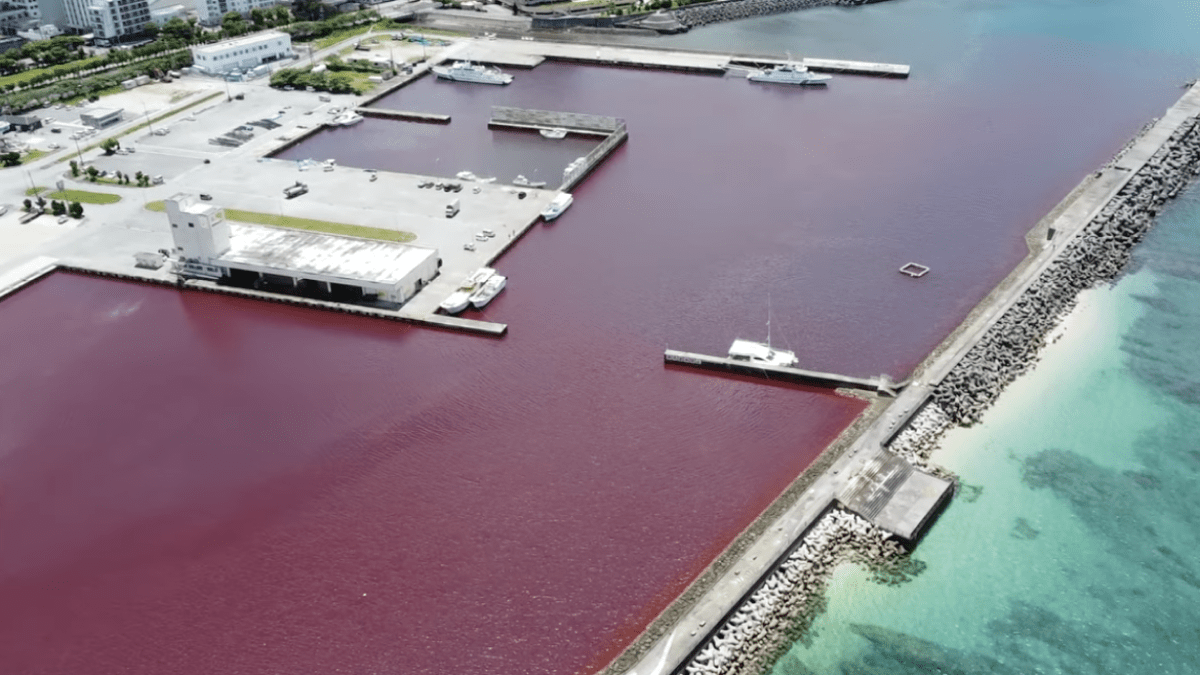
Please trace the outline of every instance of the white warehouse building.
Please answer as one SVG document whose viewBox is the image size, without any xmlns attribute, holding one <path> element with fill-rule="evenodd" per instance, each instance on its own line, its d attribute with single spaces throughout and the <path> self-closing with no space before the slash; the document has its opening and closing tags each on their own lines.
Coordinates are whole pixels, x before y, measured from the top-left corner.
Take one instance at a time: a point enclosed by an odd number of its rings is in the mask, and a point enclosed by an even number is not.
<svg viewBox="0 0 1200 675">
<path fill-rule="evenodd" d="M 441 262 L 436 249 L 304 231 L 245 225 L 231 225 L 220 207 L 198 201 L 193 195 L 178 194 L 166 201 L 176 255 L 181 260 L 176 272 L 185 277 L 231 280 L 259 286 L 264 285 L 348 296 L 352 299 L 400 304 L 410 299 L 438 274 Z"/>
<path fill-rule="evenodd" d="M 290 35 L 276 31 L 268 31 L 232 39 L 212 44 L 191 47 L 193 58 L 193 67 L 212 74 L 222 74 L 237 70 L 246 71 L 265 63 L 293 57 Z"/>
</svg>

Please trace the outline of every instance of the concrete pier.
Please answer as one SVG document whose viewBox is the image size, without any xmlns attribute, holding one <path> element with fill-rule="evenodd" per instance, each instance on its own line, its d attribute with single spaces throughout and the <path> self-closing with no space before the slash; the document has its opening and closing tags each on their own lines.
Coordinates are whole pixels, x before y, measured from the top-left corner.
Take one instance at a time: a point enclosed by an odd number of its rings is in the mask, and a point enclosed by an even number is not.
<svg viewBox="0 0 1200 675">
<path fill-rule="evenodd" d="M 795 368 L 753 363 L 729 358 L 666 349 L 664 353 L 665 363 L 708 369 L 718 370 L 829 388 L 845 387 L 875 392 L 894 397 L 897 385 L 885 377 L 871 378 L 861 378 Z"/>
<path fill-rule="evenodd" d="M 948 502 L 953 490 L 952 482 L 919 471 L 901 457 L 881 449 L 863 471 L 848 484 L 839 499 L 846 508 L 858 514 L 883 530 L 896 536 L 908 546 L 917 542 L 943 506 Z"/>
<path fill-rule="evenodd" d="M 16 267 L 0 276 L 0 299 L 15 292 L 51 273 L 57 268 L 58 263 L 56 259 L 44 256 L 38 256 Z"/>
<path fill-rule="evenodd" d="M 365 117 L 376 117 L 394 119 L 406 121 L 420 122 L 442 124 L 449 124 L 451 121 L 451 115 L 415 112 L 409 111 L 402 111 L 365 107 L 358 107 L 357 112 Z"/>
<path fill-rule="evenodd" d="M 813 72 L 859 75 L 903 79 L 909 77 L 911 69 L 910 65 L 813 58 L 801 58 L 799 63 Z M 765 68 L 788 63 L 785 59 L 758 57 L 732 57 L 729 62 L 730 66 L 749 68 Z"/>
</svg>

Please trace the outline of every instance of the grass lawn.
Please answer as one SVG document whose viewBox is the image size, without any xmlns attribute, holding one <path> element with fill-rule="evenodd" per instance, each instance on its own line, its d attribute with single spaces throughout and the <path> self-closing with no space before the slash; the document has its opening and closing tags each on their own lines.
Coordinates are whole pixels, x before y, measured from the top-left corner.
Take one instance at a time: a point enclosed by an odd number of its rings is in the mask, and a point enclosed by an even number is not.
<svg viewBox="0 0 1200 675">
<path fill-rule="evenodd" d="M 35 149 L 30 151 L 21 157 L 21 164 L 26 164 L 31 163 L 55 151 L 53 150 L 48 151 Z"/>
<path fill-rule="evenodd" d="M 47 198 L 70 201 L 76 201 L 86 204 L 111 204 L 121 201 L 121 196 L 114 194 L 69 189 L 60 191 L 51 192 L 42 196 Z M 26 189 L 25 194 L 30 196 L 38 194 L 48 189 L 43 187 Z"/>
<path fill-rule="evenodd" d="M 49 73 L 55 68 L 60 66 L 52 66 L 45 68 L 30 69 L 22 72 L 0 77 L 0 87 L 11 84 L 22 85 L 40 74 Z M 60 65 L 64 66 L 69 65 L 78 65 L 85 68 L 94 66 L 97 62 L 102 61 L 104 57 L 91 57 L 82 60 Z"/>
<path fill-rule="evenodd" d="M 338 30 L 324 37 L 318 39 L 311 43 L 315 49 L 319 50 L 327 48 L 349 38 L 365 34 L 373 28 L 375 24 L 367 24 L 359 26 Z"/>
<path fill-rule="evenodd" d="M 232 221 L 294 229 L 306 230 L 353 237 L 405 243 L 416 239 L 416 235 L 408 232 L 339 223 L 334 222 L 226 208 L 225 213 L 227 218 Z M 147 203 L 146 208 L 151 211 L 165 212 L 166 208 L 162 200 Z"/>
</svg>

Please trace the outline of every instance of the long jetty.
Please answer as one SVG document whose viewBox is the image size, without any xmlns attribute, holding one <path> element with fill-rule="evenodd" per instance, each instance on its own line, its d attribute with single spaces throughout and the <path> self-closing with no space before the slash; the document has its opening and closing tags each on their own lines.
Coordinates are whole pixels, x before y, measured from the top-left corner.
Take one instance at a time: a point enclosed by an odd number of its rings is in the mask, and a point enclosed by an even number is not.
<svg viewBox="0 0 1200 675">
<path fill-rule="evenodd" d="M 376 117 L 418 122 L 442 124 L 449 124 L 452 116 L 443 114 L 415 112 L 411 111 L 402 111 L 368 107 L 360 107 L 356 109 L 359 114 L 369 117 Z"/>
<path fill-rule="evenodd" d="M 787 644 L 789 632 L 811 620 L 811 608 L 835 564 L 866 545 L 868 559 L 887 560 L 890 553 L 880 548 L 879 536 L 863 535 L 868 521 L 837 506 L 856 501 L 862 510 L 884 512 L 876 498 L 893 474 L 880 454 L 883 449 L 932 474 L 945 473 L 927 462 L 939 436 L 954 425 L 974 423 L 1007 385 L 1027 369 L 1048 333 L 1068 310 L 1079 292 L 1118 275 L 1164 203 L 1178 194 L 1200 171 L 1200 89 L 1194 84 L 1162 117 L 1132 141 L 1114 160 L 1083 180 L 1029 235 L 1030 254 L 913 373 L 911 384 L 886 406 L 869 408 L 858 427 L 832 445 L 818 461 L 821 473 L 792 498 L 789 505 L 773 506 L 723 553 L 678 601 L 664 611 L 627 650 L 604 669 L 604 673 L 719 675 L 769 666 L 769 657 Z"/>
<path fill-rule="evenodd" d="M 894 396 L 897 385 L 885 376 L 874 378 L 862 378 L 776 365 L 755 363 L 723 357 L 666 349 L 663 357 L 666 363 L 749 375 L 829 388 L 840 388 L 844 387 L 869 391 Z"/>
</svg>

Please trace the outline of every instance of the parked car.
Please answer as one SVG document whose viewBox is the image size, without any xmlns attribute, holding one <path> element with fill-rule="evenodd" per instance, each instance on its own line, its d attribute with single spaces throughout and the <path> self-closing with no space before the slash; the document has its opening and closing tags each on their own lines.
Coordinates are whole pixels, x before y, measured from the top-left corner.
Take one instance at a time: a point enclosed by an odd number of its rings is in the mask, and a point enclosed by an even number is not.
<svg viewBox="0 0 1200 675">
<path fill-rule="evenodd" d="M 199 196 L 201 200 L 207 201 L 211 201 L 213 198 L 211 194 L 203 193 L 202 192 Z"/>
</svg>

